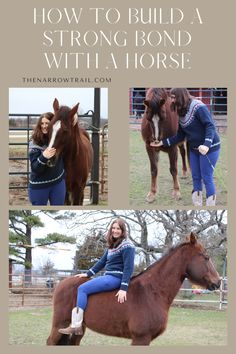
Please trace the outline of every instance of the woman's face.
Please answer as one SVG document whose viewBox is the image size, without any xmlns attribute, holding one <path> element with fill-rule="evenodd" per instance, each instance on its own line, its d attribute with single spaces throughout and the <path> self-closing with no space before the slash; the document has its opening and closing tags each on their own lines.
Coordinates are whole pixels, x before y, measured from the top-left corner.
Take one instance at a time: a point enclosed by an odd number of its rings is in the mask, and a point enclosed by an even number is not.
<svg viewBox="0 0 236 354">
<path fill-rule="evenodd" d="M 47 134 L 48 132 L 48 126 L 50 122 L 47 118 L 43 117 L 41 121 L 41 130 L 43 134 Z"/>
<path fill-rule="evenodd" d="M 176 102 L 176 96 L 173 94 L 171 94 L 170 98 L 171 96 L 171 101 L 174 105 Z"/>
<path fill-rule="evenodd" d="M 113 238 L 116 238 L 117 239 L 122 236 L 122 230 L 119 225 L 119 224 L 115 222 L 112 226 L 112 234 Z"/>
</svg>

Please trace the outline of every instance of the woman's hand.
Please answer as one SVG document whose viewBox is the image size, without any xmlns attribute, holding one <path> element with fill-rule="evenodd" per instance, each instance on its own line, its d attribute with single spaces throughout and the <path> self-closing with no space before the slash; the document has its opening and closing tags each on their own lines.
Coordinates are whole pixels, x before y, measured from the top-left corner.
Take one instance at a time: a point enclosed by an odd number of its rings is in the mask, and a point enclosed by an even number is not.
<svg viewBox="0 0 236 354">
<path fill-rule="evenodd" d="M 43 156 L 48 159 L 52 158 L 56 153 L 56 149 L 54 148 L 46 148 L 43 152 Z"/>
<path fill-rule="evenodd" d="M 124 303 L 127 299 L 127 292 L 124 290 L 119 290 L 116 294 L 115 296 L 119 297 L 118 298 L 118 302 L 120 303 Z"/>
<path fill-rule="evenodd" d="M 163 146 L 163 142 L 161 141 L 153 141 L 155 142 L 151 142 L 150 145 L 152 147 L 159 147 Z"/>
<path fill-rule="evenodd" d="M 77 274 L 73 277 L 78 277 L 83 278 L 84 277 L 88 277 L 87 273 L 80 273 L 82 274 Z"/>
<path fill-rule="evenodd" d="M 198 150 L 202 155 L 206 155 L 209 150 L 209 147 L 208 147 L 204 145 L 200 145 L 198 148 Z"/>
</svg>

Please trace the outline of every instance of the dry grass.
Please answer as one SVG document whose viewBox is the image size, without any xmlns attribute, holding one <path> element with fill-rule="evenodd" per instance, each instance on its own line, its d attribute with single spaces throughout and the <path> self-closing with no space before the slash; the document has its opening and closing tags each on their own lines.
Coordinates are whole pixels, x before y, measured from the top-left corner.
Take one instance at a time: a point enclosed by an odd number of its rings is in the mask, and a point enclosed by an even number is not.
<svg viewBox="0 0 236 354">
<path fill-rule="evenodd" d="M 170 207 L 191 206 L 192 202 L 191 199 L 192 185 L 191 172 L 186 179 L 182 177 L 182 168 L 180 155 L 178 161 L 178 169 L 180 178 L 181 194 L 181 199 L 178 201 L 172 198 L 172 193 L 173 187 L 172 178 L 169 172 L 169 166 L 168 155 L 162 152 L 160 153 L 158 179 L 158 193 L 157 200 L 151 204 L 145 203 L 145 197 L 149 190 L 151 177 L 148 156 L 146 152 L 144 143 L 142 140 L 140 131 L 135 131 L 131 130 L 130 134 L 130 202 L 131 206 L 147 207 L 147 205 L 155 208 L 160 205 L 163 207 Z M 217 192 L 217 205 L 224 206 L 227 204 L 227 140 L 226 135 L 221 135 L 221 141 L 222 143 L 220 157 L 216 167 L 214 176 Z"/>
<path fill-rule="evenodd" d="M 225 311 L 200 310 L 177 308 L 171 308 L 167 330 L 158 338 L 151 343 L 152 346 L 210 346 L 221 346 L 227 344 L 227 315 Z M 14 345 L 44 345 L 49 334 L 51 325 L 51 309 L 30 309 L 32 310 L 12 311 L 9 314 L 9 344 Z M 82 346 L 125 346 L 130 345 L 130 340 L 120 338 L 110 337 L 98 334 L 86 329 L 86 333 L 81 343 Z"/>
</svg>

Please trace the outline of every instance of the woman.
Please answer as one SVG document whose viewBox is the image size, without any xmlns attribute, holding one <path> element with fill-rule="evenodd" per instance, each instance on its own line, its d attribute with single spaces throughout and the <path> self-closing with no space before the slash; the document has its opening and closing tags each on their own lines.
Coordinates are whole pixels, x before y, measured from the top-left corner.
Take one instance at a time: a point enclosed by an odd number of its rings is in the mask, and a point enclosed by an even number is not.
<svg viewBox="0 0 236 354">
<path fill-rule="evenodd" d="M 173 88 L 170 92 L 173 108 L 176 109 L 179 116 L 179 128 L 177 134 L 174 136 L 163 140 L 158 143 L 151 143 L 152 148 L 162 146 L 167 147 L 180 142 L 186 139 L 189 145 L 190 151 L 190 162 L 193 184 L 192 201 L 195 206 L 202 206 L 202 184 L 204 183 L 206 190 L 206 206 L 214 206 L 216 202 L 216 192 L 213 177 L 215 166 L 219 157 L 220 149 L 220 140 L 215 128 L 214 122 L 209 111 L 204 103 L 190 95 L 189 91 L 185 88 Z"/>
<path fill-rule="evenodd" d="M 48 129 L 49 124 L 53 117 L 52 113 L 48 112 L 41 115 L 33 132 L 29 146 L 29 157 L 31 166 L 31 170 L 29 182 L 29 198 L 32 205 L 47 205 L 49 200 L 50 205 L 64 205 L 65 197 L 66 190 L 65 186 L 64 165 L 61 157 L 55 157 L 56 149 L 47 147 L 49 142 Z"/>
<path fill-rule="evenodd" d="M 133 272 L 134 264 L 135 249 L 132 243 L 127 238 L 125 222 L 119 218 L 112 222 L 107 235 L 107 248 L 100 260 L 86 273 L 75 275 L 81 278 L 86 277 L 91 277 L 105 267 L 105 275 L 96 277 L 84 283 L 78 287 L 77 296 L 77 302 L 76 306 L 72 311 L 71 323 L 69 327 L 63 329 L 59 329 L 59 332 L 63 334 L 75 334 L 79 335 L 83 334 L 82 327 L 83 315 L 87 305 L 88 295 L 100 292 L 108 291 L 120 288 L 119 289 L 115 296 L 116 296 L 119 303 L 124 303 L 127 299 L 127 294 L 130 278 Z"/>
</svg>

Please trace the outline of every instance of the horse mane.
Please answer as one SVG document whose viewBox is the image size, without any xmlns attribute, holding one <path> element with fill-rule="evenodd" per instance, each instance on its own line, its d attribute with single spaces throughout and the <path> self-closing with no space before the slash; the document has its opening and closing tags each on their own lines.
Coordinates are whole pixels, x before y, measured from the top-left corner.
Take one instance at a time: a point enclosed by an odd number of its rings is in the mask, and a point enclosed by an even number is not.
<svg viewBox="0 0 236 354">
<path fill-rule="evenodd" d="M 158 100 L 163 99 L 167 100 L 167 99 L 169 96 L 167 90 L 164 88 L 149 88 L 147 91 L 146 95 L 146 99 L 154 99 Z"/>
<path fill-rule="evenodd" d="M 54 117 L 55 117 L 53 121 L 54 124 L 56 122 L 54 121 L 61 120 L 66 121 L 68 119 L 68 115 L 71 109 L 67 106 L 66 105 L 62 105 L 62 107 L 61 105 L 56 113 L 55 111 Z"/>
<path fill-rule="evenodd" d="M 188 241 L 181 243 L 174 246 L 173 246 L 164 253 L 161 257 L 161 258 L 156 261 L 149 266 L 144 270 L 137 274 L 131 277 L 133 278 L 130 279 L 134 279 L 138 277 L 139 277 L 147 272 L 155 266 L 160 263 L 164 261 L 171 255 L 178 251 L 179 249 L 184 247 L 185 246 L 190 244 L 189 241 Z"/>
</svg>

